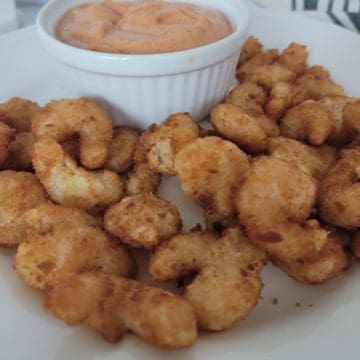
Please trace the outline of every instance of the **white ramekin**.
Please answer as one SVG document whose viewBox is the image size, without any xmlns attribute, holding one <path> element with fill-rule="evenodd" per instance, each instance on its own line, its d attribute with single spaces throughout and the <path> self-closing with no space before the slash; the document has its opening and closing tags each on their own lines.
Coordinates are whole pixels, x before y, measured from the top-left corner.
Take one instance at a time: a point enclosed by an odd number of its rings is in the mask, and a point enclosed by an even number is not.
<svg viewBox="0 0 360 360">
<path fill-rule="evenodd" d="M 89 2 L 89 0 L 51 0 L 38 14 L 36 25 L 40 40 L 46 50 L 59 60 L 74 69 L 74 75 L 77 80 L 78 91 L 81 95 L 97 99 L 110 111 L 114 125 L 129 124 L 143 129 L 154 123 L 159 123 L 165 120 L 169 114 L 177 112 L 189 112 L 195 121 L 200 121 L 208 115 L 212 107 L 223 99 L 233 80 L 240 49 L 246 38 L 249 24 L 249 11 L 241 0 L 172 0 L 192 3 L 196 5 L 211 7 L 222 12 L 233 26 L 234 32 L 226 38 L 208 45 L 188 50 L 170 53 L 145 55 L 111 54 L 85 50 L 68 45 L 56 39 L 54 34 L 56 25 L 62 16 L 73 7 Z"/>
</svg>

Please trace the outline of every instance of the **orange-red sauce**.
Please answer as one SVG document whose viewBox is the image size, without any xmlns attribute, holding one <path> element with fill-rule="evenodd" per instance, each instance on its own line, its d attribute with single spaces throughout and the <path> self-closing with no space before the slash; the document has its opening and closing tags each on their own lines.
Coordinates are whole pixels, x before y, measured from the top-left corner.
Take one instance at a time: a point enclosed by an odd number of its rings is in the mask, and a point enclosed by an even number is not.
<svg viewBox="0 0 360 360">
<path fill-rule="evenodd" d="M 217 41 L 231 34 L 233 30 L 225 17 L 218 11 L 188 3 L 176 2 L 168 2 L 160 0 L 140 0 L 129 2 L 118 2 L 106 0 L 102 2 L 82 5 L 71 10 L 61 19 L 56 29 L 56 35 L 59 40 L 76 47 L 102 52 L 136 54 L 152 54 L 178 51 L 197 47 Z"/>
</svg>

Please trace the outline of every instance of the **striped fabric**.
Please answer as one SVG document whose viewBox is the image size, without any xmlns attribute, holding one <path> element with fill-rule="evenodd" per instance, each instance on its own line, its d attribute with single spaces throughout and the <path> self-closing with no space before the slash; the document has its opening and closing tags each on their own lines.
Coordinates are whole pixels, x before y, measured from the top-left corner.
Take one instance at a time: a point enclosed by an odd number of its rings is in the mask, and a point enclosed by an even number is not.
<svg viewBox="0 0 360 360">
<path fill-rule="evenodd" d="M 278 9 L 290 11 L 299 11 L 307 15 L 322 21 L 331 22 L 349 29 L 360 34 L 360 0 L 251 0 L 257 5 L 265 8 Z"/>
</svg>

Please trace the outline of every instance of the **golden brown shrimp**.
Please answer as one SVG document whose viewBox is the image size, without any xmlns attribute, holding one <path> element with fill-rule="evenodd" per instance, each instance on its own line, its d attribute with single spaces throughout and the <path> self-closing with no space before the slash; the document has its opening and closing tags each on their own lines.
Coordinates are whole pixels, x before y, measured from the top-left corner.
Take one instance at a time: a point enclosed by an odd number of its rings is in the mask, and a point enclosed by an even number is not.
<svg viewBox="0 0 360 360">
<path fill-rule="evenodd" d="M 264 113 L 264 106 L 266 102 L 267 97 L 265 92 L 262 87 L 254 83 L 250 82 L 245 82 L 240 84 L 231 91 L 225 99 L 225 103 L 235 105 L 239 107 L 248 115 L 256 119 L 257 123 L 262 127 L 267 136 L 279 136 L 279 129 L 276 123 L 271 119 Z"/>
<path fill-rule="evenodd" d="M 179 113 L 173 114 L 161 125 L 152 125 L 147 131 L 142 134 L 141 139 L 142 144 L 148 152 L 147 154 L 149 166 L 153 171 L 170 175 L 176 175 L 176 172 L 174 168 L 174 159 L 179 150 L 186 144 L 199 137 L 199 129 L 198 125 L 194 123 L 188 113 Z"/>
<path fill-rule="evenodd" d="M 40 109 L 38 104 L 29 100 L 18 97 L 13 97 L 6 102 L 0 104 L 0 121 L 6 124 L 10 127 L 15 129 L 18 132 L 30 132 L 33 118 Z"/>
<path fill-rule="evenodd" d="M 240 82 L 244 82 L 251 72 L 255 69 L 261 66 L 273 64 L 279 57 L 279 53 L 277 49 L 271 49 L 269 50 L 262 51 L 255 54 L 247 61 L 246 61 L 239 66 L 236 71 L 236 77 Z"/>
<path fill-rule="evenodd" d="M 297 76 L 301 75 L 305 72 L 307 68 L 307 64 L 308 54 L 305 46 L 297 43 L 292 42 L 280 55 L 278 61 L 278 63 L 286 67 L 295 72 Z"/>
<path fill-rule="evenodd" d="M 58 285 L 47 294 L 45 301 L 45 309 L 54 316 L 65 321 L 69 325 L 78 325 L 85 323 L 99 332 L 106 341 L 113 342 L 119 341 L 128 329 L 146 341 L 161 348 L 174 349 L 189 347 L 195 342 L 197 335 L 196 319 L 192 308 L 185 299 L 169 292 L 153 286 L 149 286 L 134 280 L 126 279 L 122 277 L 96 272 L 86 272 L 76 275 Z"/>
<path fill-rule="evenodd" d="M 311 263 L 303 262 L 302 263 L 296 262 L 283 262 L 275 259 L 274 264 L 285 271 L 288 275 L 297 281 L 307 284 L 321 284 L 339 276 L 347 269 L 351 266 L 351 257 L 345 252 L 343 243 L 336 233 L 330 235 L 327 244 L 323 247 L 319 253 L 319 257 L 316 261 Z"/>
<path fill-rule="evenodd" d="M 357 230 L 356 232 L 352 234 L 349 244 L 349 248 L 351 253 L 356 259 L 360 259 L 360 231 Z"/>
<path fill-rule="evenodd" d="M 258 39 L 252 36 L 249 36 L 246 40 L 241 49 L 238 65 L 239 66 L 246 62 L 262 51 L 263 46 L 259 41 Z"/>
<path fill-rule="evenodd" d="M 295 82 L 295 85 L 301 88 L 305 93 L 308 98 L 316 100 L 329 96 L 345 96 L 344 88 L 331 80 L 329 72 L 321 67 L 317 66 L 311 68 L 303 75 L 297 78 Z"/>
<path fill-rule="evenodd" d="M 272 120 L 277 121 L 286 111 L 290 107 L 292 103 L 293 95 L 292 90 L 292 86 L 287 82 L 282 81 L 275 83 L 270 93 L 269 97 L 265 106 L 265 111 L 267 116 Z"/>
<path fill-rule="evenodd" d="M 353 140 L 358 144 L 359 144 L 360 138 L 360 99 L 357 99 L 345 105 L 342 110 L 342 119 L 344 127 L 346 131 Z"/>
<path fill-rule="evenodd" d="M 277 63 L 275 64 L 258 66 L 248 73 L 245 79 L 247 81 L 253 82 L 264 87 L 268 90 L 272 89 L 276 83 L 281 82 L 293 82 L 296 77 L 296 73 L 291 70 L 287 67 Z"/>
<path fill-rule="evenodd" d="M 150 271 L 155 281 L 163 281 L 177 279 L 195 271 L 197 274 L 192 282 L 185 288 L 184 297 L 190 302 L 194 309 L 198 320 L 199 328 L 218 331 L 231 327 L 235 321 L 245 318 L 256 305 L 262 288 L 260 273 L 265 260 L 264 254 L 253 246 L 246 238 L 239 229 L 232 228 L 226 230 L 220 239 L 212 233 L 199 230 L 194 230 L 190 232 L 177 235 L 159 246 L 152 255 L 150 265 Z"/>
<path fill-rule="evenodd" d="M 139 139 L 138 132 L 134 129 L 125 125 L 114 130 L 114 137 L 111 143 L 109 150 L 109 154 L 104 166 L 106 168 L 114 171 L 118 173 L 124 172 L 130 168 L 133 164 L 133 159 L 136 146 Z"/>
<path fill-rule="evenodd" d="M 211 218 L 216 218 L 219 223 L 226 222 L 235 216 L 235 209 L 233 202 L 232 187 L 238 180 L 249 168 L 249 162 L 245 153 L 238 148 L 235 144 L 217 137 L 209 136 L 211 137 L 201 138 L 196 140 L 182 148 L 175 158 L 175 168 L 179 176 L 182 188 L 186 196 L 193 198 L 198 205 L 206 212 L 212 215 Z"/>
<path fill-rule="evenodd" d="M 26 240 L 19 245 L 14 261 L 14 267 L 18 274 L 29 286 L 44 290 L 50 289 L 58 283 L 79 272 L 96 270 L 122 276 L 134 276 L 136 269 L 134 259 L 126 248 L 103 231 L 98 224 L 96 219 L 78 209 L 66 208 L 51 204 L 45 204 L 28 211 L 25 215 L 25 220 L 27 225 L 26 234 Z"/>
<path fill-rule="evenodd" d="M 213 126 L 219 135 L 233 142 L 246 152 L 255 153 L 260 152 L 266 149 L 267 136 L 262 127 L 254 117 L 248 115 L 238 106 L 230 104 L 219 104 L 212 109 L 210 117 L 210 121 Z"/>
<path fill-rule="evenodd" d="M 9 146 L 13 139 L 15 134 L 15 130 L 11 128 L 7 125 L 3 123 L 0 122 L 0 165 L 5 162 L 6 158 L 7 160 L 9 150 Z"/>
<path fill-rule="evenodd" d="M 356 228 L 360 226 L 360 185 L 358 181 L 360 173 L 360 147 L 354 147 L 356 148 L 344 150 L 340 152 L 340 158 L 329 170 L 327 174 L 322 181 L 319 189 L 318 204 L 320 215 L 325 221 L 336 226 L 351 229 Z"/>
<path fill-rule="evenodd" d="M 323 145 L 316 147 L 310 146 L 293 139 L 282 137 L 268 139 L 267 150 L 270 155 L 295 164 L 304 171 L 308 171 L 314 178 L 321 180 L 325 175 L 332 164 L 336 161 L 338 154 L 335 148 L 327 145 Z"/>
<path fill-rule="evenodd" d="M 10 170 L 0 171 L 0 246 L 15 247 L 24 241 L 26 225 L 24 216 L 26 211 L 40 204 L 48 201 L 47 194 L 34 174 L 23 172 L 18 172 Z"/>
<path fill-rule="evenodd" d="M 45 188 L 52 200 L 66 207 L 76 207 L 91 212 L 97 212 L 102 210 L 113 203 L 121 199 L 123 195 L 123 183 L 119 176 L 113 171 L 107 170 L 88 171 L 81 167 L 79 167 L 73 159 L 63 151 L 62 147 L 54 140 L 50 138 L 43 138 L 35 144 L 33 155 L 33 165 L 37 176 Z"/>
<path fill-rule="evenodd" d="M 324 143 L 332 131 L 332 126 L 329 109 L 326 104 L 317 102 L 313 100 L 308 100 L 288 110 L 284 116 L 280 119 L 280 131 L 282 136 L 289 137 L 294 139 L 307 140 L 312 145 L 320 145 Z"/>
<path fill-rule="evenodd" d="M 32 170 L 32 154 L 35 142 L 35 138 L 31 132 L 17 132 L 14 139 L 9 145 L 8 148 L 8 156 L 6 160 L 0 167 L 3 169 L 8 169 L 20 171 L 28 171 Z"/>
<path fill-rule="evenodd" d="M 162 178 L 161 174 L 151 170 L 149 164 L 147 157 L 147 152 L 139 140 L 136 145 L 134 154 L 133 159 L 134 165 L 132 169 L 127 172 L 125 182 L 125 189 L 126 195 L 135 195 L 141 193 L 145 193 L 150 192 L 155 193 L 157 190 Z"/>
<path fill-rule="evenodd" d="M 316 180 L 307 172 L 302 171 L 297 165 L 271 156 L 261 156 L 254 160 L 244 179 L 240 179 L 234 198 L 234 202 L 239 214 L 239 222 L 245 226 L 250 240 L 268 253 L 271 259 L 279 259 L 283 261 L 313 261 L 317 259 L 320 251 L 327 241 L 328 231 L 324 229 L 314 220 L 307 220 L 314 206 L 317 191 Z"/>
<path fill-rule="evenodd" d="M 148 249 L 152 248 L 160 242 L 179 232 L 182 226 L 181 218 L 176 206 L 167 201 L 156 196 L 152 193 L 141 193 L 136 195 L 126 197 L 120 202 L 115 204 L 106 211 L 104 215 L 104 226 L 106 230 L 114 236 L 118 237 L 123 242 L 134 247 L 140 247 Z"/>
<path fill-rule="evenodd" d="M 112 125 L 111 120 L 106 112 L 93 100 L 86 98 L 78 99 L 65 99 L 52 101 L 44 107 L 38 112 L 33 120 L 32 127 L 32 131 L 37 140 L 43 137 L 51 138 L 60 143 L 75 134 L 79 135 L 80 145 L 80 159 L 83 166 L 89 169 L 95 169 L 101 167 L 107 159 L 109 149 L 112 139 Z"/>
</svg>

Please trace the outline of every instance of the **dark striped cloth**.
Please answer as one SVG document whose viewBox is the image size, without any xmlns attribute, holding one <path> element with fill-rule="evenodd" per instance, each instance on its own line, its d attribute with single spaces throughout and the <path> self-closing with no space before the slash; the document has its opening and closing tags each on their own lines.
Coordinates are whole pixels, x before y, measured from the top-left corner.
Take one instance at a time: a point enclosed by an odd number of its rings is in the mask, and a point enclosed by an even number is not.
<svg viewBox="0 0 360 360">
<path fill-rule="evenodd" d="M 304 14 L 323 21 L 332 22 L 356 32 L 360 33 L 360 0 L 252 0 L 252 2 L 261 7 L 267 8 L 287 10 L 290 11 L 299 11 L 304 13 Z"/>
</svg>

